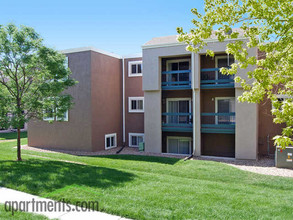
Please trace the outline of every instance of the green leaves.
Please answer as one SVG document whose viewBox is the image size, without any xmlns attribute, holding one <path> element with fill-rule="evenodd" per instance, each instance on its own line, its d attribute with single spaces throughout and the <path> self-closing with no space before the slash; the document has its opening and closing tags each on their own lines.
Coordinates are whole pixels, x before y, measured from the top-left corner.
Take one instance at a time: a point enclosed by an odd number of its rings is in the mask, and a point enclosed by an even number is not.
<svg viewBox="0 0 293 220">
<path fill-rule="evenodd" d="M 47 104 L 46 101 L 49 97 L 55 100 L 59 100 L 56 104 L 60 110 L 61 114 L 68 110 L 72 106 L 73 102 L 72 97 L 66 93 L 66 89 L 76 84 L 76 81 L 70 77 L 71 71 L 65 66 L 66 58 L 64 55 L 53 49 L 47 47 L 43 44 L 43 40 L 33 28 L 22 26 L 18 27 L 13 24 L 9 24 L 6 26 L 0 26 L 0 115 L 0 126 L 7 126 L 12 124 L 18 128 L 32 117 L 42 119 Z"/>
<path fill-rule="evenodd" d="M 256 66 L 255 70 L 247 72 L 248 78 L 254 80 L 253 84 L 247 82 L 239 77 L 235 77 L 235 82 L 240 83 L 245 91 L 239 99 L 240 101 L 253 102 L 258 103 L 267 97 L 272 100 L 273 104 L 277 106 L 272 112 L 275 123 L 283 123 L 287 126 L 283 131 L 282 135 L 275 137 L 275 144 L 285 147 L 292 144 L 293 122 L 293 111 L 292 98 L 280 103 L 276 103 L 276 98 L 272 94 L 279 93 L 291 98 L 293 94 L 293 0 L 283 0 L 279 1 L 271 0 L 205 0 L 205 13 L 201 14 L 195 9 L 191 9 L 195 17 L 193 21 L 195 28 L 191 29 L 189 34 L 181 28 L 177 29 L 179 35 L 178 40 L 189 44 L 187 50 L 197 52 L 206 46 L 205 40 L 211 38 L 213 33 L 219 41 L 223 41 L 227 39 L 235 39 L 235 41 L 227 43 L 226 53 L 233 55 L 237 62 L 228 70 L 220 70 L 225 74 L 236 74 L 239 68 L 245 69 L 251 66 Z M 260 52 L 258 56 L 248 56 L 248 48 L 258 48 Z M 207 49 L 206 54 L 213 57 L 213 51 Z M 240 28 L 230 30 L 235 26 Z"/>
</svg>

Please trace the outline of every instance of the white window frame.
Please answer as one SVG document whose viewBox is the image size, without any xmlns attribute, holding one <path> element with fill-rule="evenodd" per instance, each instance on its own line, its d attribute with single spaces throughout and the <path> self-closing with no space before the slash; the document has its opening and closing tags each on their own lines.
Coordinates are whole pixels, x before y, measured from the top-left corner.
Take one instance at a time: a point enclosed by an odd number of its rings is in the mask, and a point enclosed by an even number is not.
<svg viewBox="0 0 293 220">
<path fill-rule="evenodd" d="M 286 99 L 292 99 L 293 97 L 291 96 L 286 95 L 282 94 L 276 94 L 277 99 L 281 99 L 282 98 L 284 102 Z M 274 108 L 273 103 L 271 103 L 272 107 L 272 110 L 276 108 L 275 107 Z"/>
<path fill-rule="evenodd" d="M 169 106 L 169 101 L 189 101 L 189 113 L 192 113 L 192 103 L 191 98 L 167 98 L 166 101 L 166 113 L 170 113 L 168 112 Z M 188 117 L 191 119 L 192 117 L 193 116 Z M 167 123 L 169 123 L 168 121 L 167 119 Z"/>
<path fill-rule="evenodd" d="M 215 113 L 218 113 L 218 100 L 224 100 L 228 99 L 230 100 L 234 100 L 234 106 L 236 109 L 236 101 L 235 97 L 215 97 Z M 215 124 L 218 124 L 218 116 L 215 116 Z"/>
<path fill-rule="evenodd" d="M 129 97 L 128 100 L 128 109 L 129 113 L 144 113 L 144 101 L 144 97 Z M 142 106 L 143 108 L 141 109 L 132 109 L 132 101 L 139 101 L 142 100 L 143 104 Z"/>
<path fill-rule="evenodd" d="M 167 60 L 166 63 L 167 66 L 166 67 L 167 71 L 171 71 L 170 68 L 169 69 L 171 63 L 175 63 L 184 62 L 188 61 L 189 63 L 189 70 L 191 70 L 191 59 L 187 58 L 188 59 L 181 59 L 171 60 Z"/>
<path fill-rule="evenodd" d="M 129 133 L 129 147 L 139 147 L 139 145 L 133 145 L 132 142 L 132 137 L 135 136 L 139 136 L 143 138 L 143 143 L 144 141 L 144 133 Z"/>
<path fill-rule="evenodd" d="M 143 68 L 142 61 L 129 61 L 128 64 L 128 76 L 131 77 L 135 77 L 142 76 L 143 74 Z M 137 73 L 133 74 L 131 71 L 132 69 L 132 65 L 139 65 L 137 64 L 141 64 L 141 73 Z"/>
<path fill-rule="evenodd" d="M 191 137 L 187 137 L 173 136 L 167 136 L 167 154 L 176 155 L 190 155 L 192 151 L 191 152 L 192 148 L 192 139 Z M 189 150 L 190 154 L 183 154 L 169 153 L 169 140 L 171 139 L 175 139 L 184 140 L 188 140 L 189 142 Z"/>
<path fill-rule="evenodd" d="M 221 59 L 226 58 L 228 61 L 227 65 L 228 63 L 229 67 L 231 64 L 229 62 L 230 57 L 228 60 L 228 55 L 223 55 L 221 56 L 215 56 L 215 68 L 219 68 L 218 65 L 218 60 Z M 217 73 L 215 78 L 216 78 L 217 81 L 218 79 L 218 75 Z M 234 61 L 235 63 L 235 58 Z"/>
<path fill-rule="evenodd" d="M 69 68 L 69 59 L 66 55 L 65 66 L 65 68 Z"/>
<path fill-rule="evenodd" d="M 69 120 L 69 112 L 68 109 L 65 113 L 65 117 L 63 121 L 62 118 L 57 118 L 57 121 L 62 122 L 68 122 Z"/>
<path fill-rule="evenodd" d="M 105 150 L 111 149 L 117 147 L 117 133 L 113 133 L 111 134 L 106 134 L 105 137 Z M 108 147 L 107 146 L 107 138 L 112 138 L 110 137 L 114 137 L 115 143 L 115 145 Z"/>
</svg>

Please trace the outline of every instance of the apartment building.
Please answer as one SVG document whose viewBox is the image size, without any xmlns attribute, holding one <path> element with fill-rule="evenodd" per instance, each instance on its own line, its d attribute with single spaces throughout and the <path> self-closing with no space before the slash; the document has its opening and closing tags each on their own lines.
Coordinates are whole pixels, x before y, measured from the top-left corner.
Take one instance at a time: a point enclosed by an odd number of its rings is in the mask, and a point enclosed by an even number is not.
<svg viewBox="0 0 293 220">
<path fill-rule="evenodd" d="M 135 147 L 144 140 L 144 97 L 142 89 L 142 60 L 141 55 L 136 55 L 125 57 L 93 48 L 79 48 L 62 51 L 68 57 L 68 65 L 72 72 L 72 77 L 79 82 L 76 86 L 69 88 L 66 92 L 72 95 L 75 104 L 67 113 L 63 122 L 57 120 L 52 123 L 47 122 L 52 119 L 36 120 L 31 120 L 28 124 L 28 146 L 41 147 L 66 150 L 85 151 L 98 151 L 108 149 L 125 145 Z"/>
<path fill-rule="evenodd" d="M 228 157 L 240 159 L 257 159 L 258 155 L 265 155 L 275 152 L 271 138 L 280 131 L 281 127 L 272 124 L 271 105 L 267 100 L 259 104 L 239 103 L 236 98 L 244 92 L 241 85 L 234 82 L 234 76 L 222 75 L 219 71 L 221 67 L 228 67 L 235 62 L 234 58 L 225 53 L 226 46 L 229 41 L 219 42 L 215 39 L 207 40 L 207 46 L 197 54 L 186 51 L 186 45 L 177 42 L 176 36 L 154 38 L 143 45 L 143 62 L 144 66 L 143 87 L 145 98 L 145 150 L 149 152 L 203 156 L 211 156 Z M 247 69 L 237 72 L 242 78 L 247 79 L 247 72 L 255 68 L 251 66 Z M 206 49 L 212 49 L 215 53 L 215 57 L 211 58 L 205 54 Z M 249 56 L 257 56 L 258 52 L 256 48 L 248 49 Z"/>
<path fill-rule="evenodd" d="M 263 156 L 273 154 L 275 149 L 273 144 L 272 137 L 281 132 L 282 126 L 274 125 L 272 121 L 271 104 L 267 99 L 258 104 L 239 103 L 236 98 L 244 92 L 241 85 L 234 82 L 234 76 L 222 75 L 219 71 L 221 67 L 228 67 L 233 63 L 238 61 L 225 53 L 226 46 L 229 41 L 219 42 L 215 39 L 207 40 L 207 46 L 197 54 L 186 51 L 186 45 L 177 42 L 176 36 L 154 38 L 142 46 L 143 56 L 137 55 L 124 57 L 92 48 L 82 48 L 63 51 L 68 59 L 68 64 L 75 79 L 80 83 L 66 91 L 73 96 L 75 104 L 65 116 L 65 121 L 56 121 L 50 124 L 45 118 L 43 121 L 31 120 L 28 125 L 28 142 L 30 146 L 82 151 L 100 151 L 122 146 L 138 147 L 139 143 L 145 142 L 145 152 L 188 155 L 227 157 L 239 159 L 256 159 L 259 155 Z M 256 48 L 248 49 L 248 55 L 260 57 L 264 56 Z M 250 67 L 237 73 L 243 78 L 247 80 L 247 72 L 256 67 Z M 212 49 L 215 53 L 215 57 L 211 58 L 205 54 L 206 49 Z"/>
</svg>

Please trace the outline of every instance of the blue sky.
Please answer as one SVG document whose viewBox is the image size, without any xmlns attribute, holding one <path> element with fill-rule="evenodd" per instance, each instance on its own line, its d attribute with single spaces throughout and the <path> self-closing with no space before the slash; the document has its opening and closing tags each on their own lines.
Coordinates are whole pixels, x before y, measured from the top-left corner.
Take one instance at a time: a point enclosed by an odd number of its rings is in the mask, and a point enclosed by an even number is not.
<svg viewBox="0 0 293 220">
<path fill-rule="evenodd" d="M 7 1 L 1 0 L 1 6 L 0 24 L 5 24 L 12 22 L 18 25 L 22 24 L 33 27 L 44 38 L 46 45 L 60 50 L 88 46 L 93 46 L 97 48 L 123 55 L 137 53 L 141 52 L 141 45 L 154 37 L 172 35 L 176 34 L 176 27 L 181 26 L 187 29 L 191 28 L 193 16 L 190 12 L 191 8 L 197 8 L 200 12 L 204 9 L 203 0 L 127 0 L 123 1 L 115 0 L 98 0 L 94 1 L 86 0 L 73 1 L 63 0 L 51 0 L 45 1 L 27 0 L 28 1 L 13 0 Z"/>
</svg>

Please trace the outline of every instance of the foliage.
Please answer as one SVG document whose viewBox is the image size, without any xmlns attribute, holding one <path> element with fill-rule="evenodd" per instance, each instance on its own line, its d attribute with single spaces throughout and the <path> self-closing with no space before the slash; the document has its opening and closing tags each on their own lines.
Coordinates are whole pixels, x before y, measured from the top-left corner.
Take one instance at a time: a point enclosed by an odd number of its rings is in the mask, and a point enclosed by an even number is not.
<svg viewBox="0 0 293 220">
<path fill-rule="evenodd" d="M 40 119 L 48 116 L 48 111 L 55 117 L 62 117 L 66 111 L 72 104 L 72 97 L 63 91 L 76 83 L 70 76 L 71 72 L 66 66 L 66 57 L 62 54 L 55 50 L 45 46 L 41 37 L 37 34 L 33 28 L 24 26 L 18 27 L 13 24 L 9 24 L 6 26 L 0 26 L 0 105 L 0 125 L 5 127 L 12 126 L 18 128 L 22 128 L 23 124 L 32 118 L 36 118 Z"/>
<path fill-rule="evenodd" d="M 287 0 L 205 0 L 205 14 L 199 13 L 195 8 L 191 10 L 196 18 L 192 21 L 195 27 L 191 29 L 189 33 L 184 32 L 182 28 L 176 28 L 179 34 L 178 41 L 188 43 L 187 50 L 197 52 L 208 44 L 205 40 L 213 37 L 221 41 L 230 40 L 226 49 L 226 53 L 233 55 L 238 62 L 232 65 L 231 69 L 221 69 L 222 73 L 227 74 L 236 74 L 239 69 L 244 69 L 253 64 L 257 67 L 252 71 L 247 72 L 248 77 L 247 81 L 239 77 L 235 77 L 235 82 L 240 82 L 245 91 L 238 99 L 243 102 L 259 103 L 266 98 L 270 99 L 274 107 L 272 111 L 275 123 L 284 123 L 284 128 L 281 135 L 275 137 L 275 144 L 284 147 L 292 145 L 293 119 L 293 83 L 293 0 Z M 248 48 L 257 48 L 265 55 L 260 57 L 248 56 Z M 288 99 L 282 102 L 278 101 L 277 94 L 285 95 Z M 214 56 L 213 51 L 208 50 L 207 55 Z M 241 27 L 236 29 L 233 27 Z"/>
</svg>

